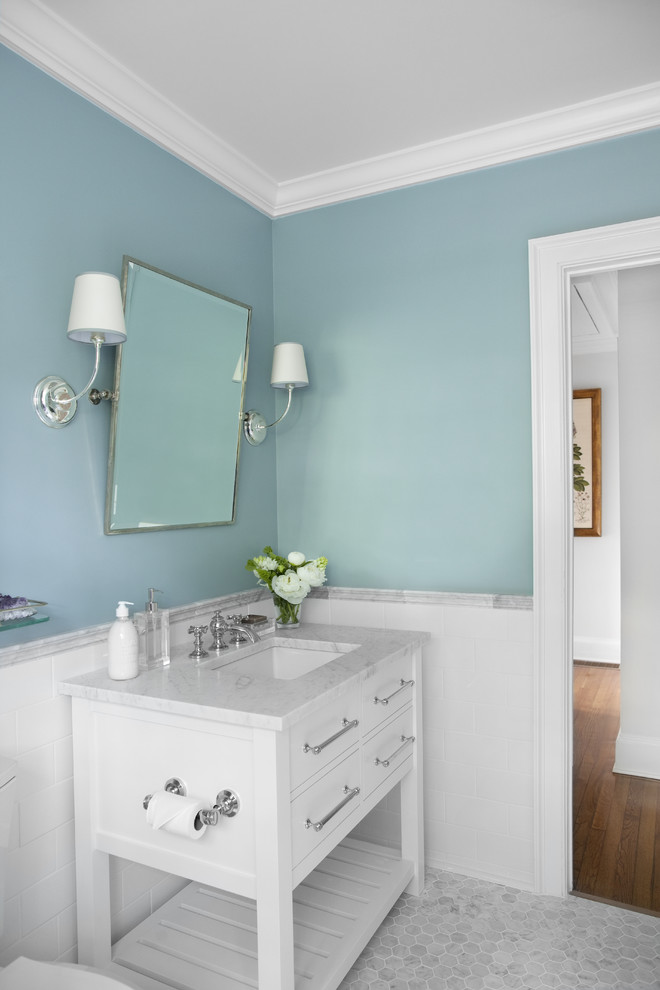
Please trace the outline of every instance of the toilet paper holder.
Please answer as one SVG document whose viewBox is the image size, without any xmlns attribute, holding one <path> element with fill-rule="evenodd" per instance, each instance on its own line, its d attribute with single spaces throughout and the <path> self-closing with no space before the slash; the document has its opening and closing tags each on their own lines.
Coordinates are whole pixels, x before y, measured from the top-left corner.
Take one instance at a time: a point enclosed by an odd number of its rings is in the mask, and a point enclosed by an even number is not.
<svg viewBox="0 0 660 990">
<path fill-rule="evenodd" d="M 229 789 L 225 789 L 217 793 L 214 806 L 208 809 L 203 809 L 199 812 L 197 817 L 202 825 L 214 826 L 218 824 L 221 817 L 233 818 L 240 809 L 240 803 L 237 795 Z M 179 778 L 173 777 L 167 780 L 164 786 L 165 791 L 185 797 L 187 793 L 185 785 Z M 148 793 L 143 800 L 143 808 L 146 810 L 153 795 Z"/>
</svg>

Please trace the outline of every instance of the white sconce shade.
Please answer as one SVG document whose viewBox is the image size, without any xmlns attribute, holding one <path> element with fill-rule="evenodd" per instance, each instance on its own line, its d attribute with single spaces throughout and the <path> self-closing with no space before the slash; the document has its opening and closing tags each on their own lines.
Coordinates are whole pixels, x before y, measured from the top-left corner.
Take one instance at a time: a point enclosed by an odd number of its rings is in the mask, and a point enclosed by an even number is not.
<svg viewBox="0 0 660 990">
<path fill-rule="evenodd" d="M 275 346 L 274 350 L 271 377 L 271 386 L 278 388 L 285 388 L 289 385 L 296 387 L 308 386 L 309 382 L 303 347 L 300 343 L 285 342 Z"/>
<path fill-rule="evenodd" d="M 266 438 L 267 430 L 281 422 L 289 412 L 294 388 L 307 386 L 309 382 L 303 347 L 300 343 L 284 342 L 275 346 L 274 350 L 271 377 L 271 387 L 288 389 L 288 399 L 286 407 L 281 416 L 272 423 L 267 424 L 262 414 L 255 410 L 249 410 L 244 416 L 243 428 L 246 440 L 252 445 L 260 445 Z"/>
<path fill-rule="evenodd" d="M 77 276 L 75 280 L 67 333 L 70 338 L 78 341 L 91 342 L 93 334 L 104 334 L 104 344 L 122 344 L 126 339 L 125 323 L 119 279 L 113 275 L 97 272 L 88 272 Z"/>
<path fill-rule="evenodd" d="M 68 424 L 76 413 L 78 399 L 87 394 L 93 403 L 97 404 L 103 399 L 114 399 L 115 395 L 107 390 L 100 392 L 96 389 L 90 390 L 98 374 L 101 348 L 104 344 L 114 345 L 121 344 L 127 339 L 120 283 L 116 276 L 99 272 L 88 272 L 77 276 L 75 280 L 67 333 L 70 339 L 94 344 L 95 350 L 95 362 L 92 377 L 84 388 L 78 394 L 64 379 L 54 375 L 48 375 L 36 384 L 33 394 L 33 405 L 40 420 L 49 427 L 60 428 Z"/>
<path fill-rule="evenodd" d="M 244 361 L 244 357 L 242 353 L 238 357 L 237 363 L 232 377 L 232 382 L 237 383 L 242 383 L 243 377 Z"/>
</svg>

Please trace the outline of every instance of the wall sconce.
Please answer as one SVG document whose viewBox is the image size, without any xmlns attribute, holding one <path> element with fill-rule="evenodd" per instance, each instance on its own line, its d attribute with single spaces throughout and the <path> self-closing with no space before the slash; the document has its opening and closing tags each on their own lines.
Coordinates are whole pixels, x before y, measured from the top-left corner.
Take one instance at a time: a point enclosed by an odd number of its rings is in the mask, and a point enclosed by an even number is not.
<svg viewBox="0 0 660 990">
<path fill-rule="evenodd" d="M 288 388 L 288 400 L 286 408 L 283 414 L 271 424 L 266 424 L 264 417 L 258 411 L 250 410 L 244 416 L 244 433 L 247 440 L 251 445 L 260 445 L 266 438 L 267 430 L 281 422 L 290 410 L 293 388 L 307 386 L 309 383 L 303 348 L 300 343 L 285 342 L 275 346 L 274 350 L 271 377 L 271 386 L 277 388 Z"/>
<path fill-rule="evenodd" d="M 49 427 L 59 428 L 68 424 L 76 413 L 78 399 L 88 393 L 98 374 L 101 348 L 103 344 L 117 345 L 127 340 L 119 279 L 113 275 L 97 272 L 88 272 L 77 276 L 75 280 L 67 333 L 70 339 L 94 344 L 96 352 L 94 371 L 91 379 L 82 391 L 76 394 L 70 385 L 60 377 L 52 375 L 46 376 L 36 385 L 33 395 L 33 405 L 41 421 Z M 101 397 L 112 397 L 109 392 L 97 393 L 97 397 L 93 401 L 97 404 Z"/>
</svg>

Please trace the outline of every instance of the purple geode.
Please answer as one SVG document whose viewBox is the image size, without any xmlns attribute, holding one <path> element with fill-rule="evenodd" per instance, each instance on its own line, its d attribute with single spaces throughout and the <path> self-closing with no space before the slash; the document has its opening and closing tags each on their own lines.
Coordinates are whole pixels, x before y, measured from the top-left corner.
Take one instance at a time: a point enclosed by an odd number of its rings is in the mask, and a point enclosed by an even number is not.
<svg viewBox="0 0 660 990">
<path fill-rule="evenodd" d="M 29 605 L 28 600 L 24 597 L 13 597 L 9 595 L 0 595 L 0 610 L 24 606 Z"/>
</svg>

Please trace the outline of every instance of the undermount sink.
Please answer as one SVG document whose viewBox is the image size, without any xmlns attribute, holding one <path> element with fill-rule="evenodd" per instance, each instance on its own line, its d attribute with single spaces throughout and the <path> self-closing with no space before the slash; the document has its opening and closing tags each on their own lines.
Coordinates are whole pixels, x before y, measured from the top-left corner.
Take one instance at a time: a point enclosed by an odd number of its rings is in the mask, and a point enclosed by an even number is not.
<svg viewBox="0 0 660 990">
<path fill-rule="evenodd" d="M 326 649 L 301 643 L 289 642 L 276 644 L 266 643 L 250 649 L 249 655 L 243 655 L 230 660 L 224 658 L 212 665 L 213 669 L 223 668 L 226 673 L 288 680 L 297 678 L 319 668 L 356 648 L 357 644 L 331 644 L 335 649 Z"/>
</svg>

